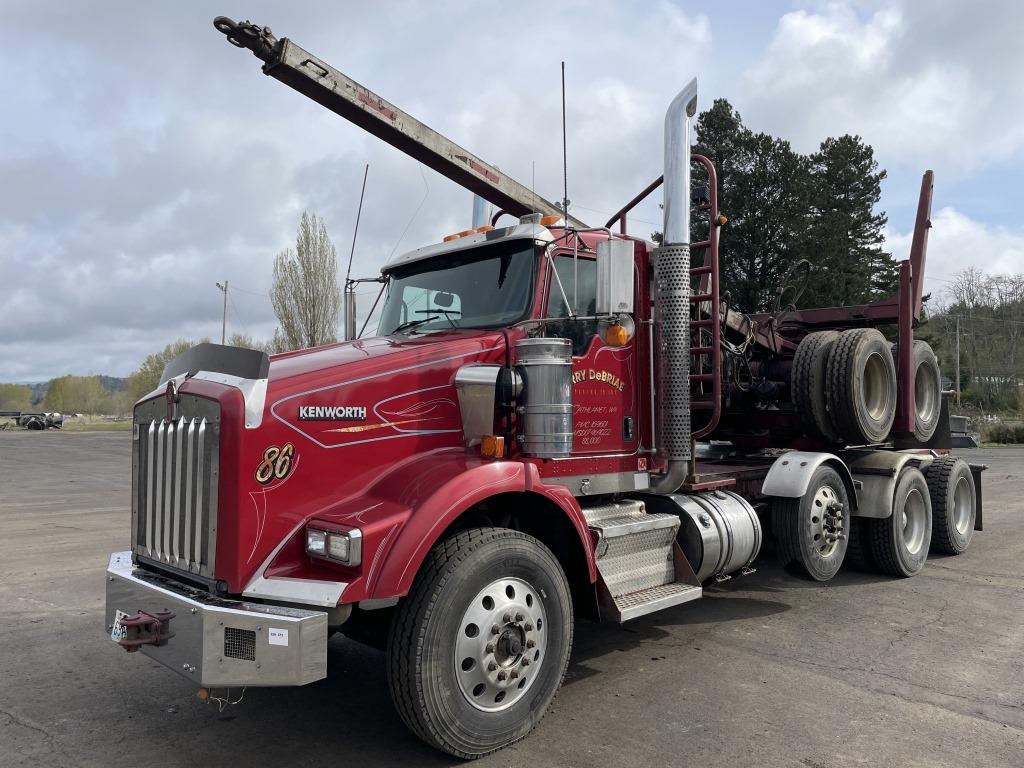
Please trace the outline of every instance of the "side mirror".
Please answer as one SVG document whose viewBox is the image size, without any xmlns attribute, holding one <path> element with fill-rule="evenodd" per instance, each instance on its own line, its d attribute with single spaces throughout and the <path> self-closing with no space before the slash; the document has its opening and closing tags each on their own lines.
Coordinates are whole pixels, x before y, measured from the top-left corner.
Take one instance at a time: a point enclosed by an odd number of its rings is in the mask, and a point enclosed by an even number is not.
<svg viewBox="0 0 1024 768">
<path fill-rule="evenodd" d="M 597 279 L 596 314 L 600 316 L 624 313 L 632 313 L 634 309 L 634 244 L 630 240 L 610 239 L 597 243 Z"/>
</svg>

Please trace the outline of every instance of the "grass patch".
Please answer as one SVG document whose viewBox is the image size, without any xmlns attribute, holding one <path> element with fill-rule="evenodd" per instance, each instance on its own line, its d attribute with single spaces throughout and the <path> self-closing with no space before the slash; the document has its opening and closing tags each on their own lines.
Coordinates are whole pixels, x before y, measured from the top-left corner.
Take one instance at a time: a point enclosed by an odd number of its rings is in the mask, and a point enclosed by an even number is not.
<svg viewBox="0 0 1024 768">
<path fill-rule="evenodd" d="M 74 432 L 120 431 L 130 431 L 132 428 L 132 421 L 128 420 L 122 421 L 100 422 L 82 422 L 73 420 L 69 420 L 64 422 L 63 431 Z"/>
</svg>

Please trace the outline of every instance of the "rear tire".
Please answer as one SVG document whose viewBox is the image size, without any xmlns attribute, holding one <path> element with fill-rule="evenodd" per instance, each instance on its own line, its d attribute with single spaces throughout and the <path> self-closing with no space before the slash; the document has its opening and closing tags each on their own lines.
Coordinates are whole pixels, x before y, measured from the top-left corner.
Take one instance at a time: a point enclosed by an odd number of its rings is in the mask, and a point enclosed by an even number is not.
<svg viewBox="0 0 1024 768">
<path fill-rule="evenodd" d="M 922 340 L 915 340 L 913 346 L 912 363 L 915 403 L 914 437 L 920 442 L 926 443 L 932 438 L 938 426 L 941 413 L 941 377 L 936 355 L 928 343 Z M 891 347 L 894 363 L 898 367 L 898 345 L 894 343 Z"/>
<path fill-rule="evenodd" d="M 826 379 L 826 400 L 829 412 L 836 427 L 847 443 L 857 445 L 881 443 L 887 438 L 894 420 L 896 403 L 896 372 L 889 343 L 879 331 L 867 328 L 848 330 L 840 334 L 829 355 Z"/>
<path fill-rule="evenodd" d="M 792 387 L 794 407 L 806 434 L 815 439 L 834 444 L 842 442 L 842 438 L 835 426 L 827 409 L 825 386 L 829 354 L 839 335 L 837 331 L 821 331 L 808 334 L 798 345 L 792 364 Z"/>
<path fill-rule="evenodd" d="M 928 487 L 923 474 L 916 467 L 907 467 L 901 473 L 896 483 L 892 514 L 886 519 L 870 519 L 868 540 L 873 561 L 881 571 L 897 577 L 910 577 L 919 572 L 923 567 L 928 555 L 932 526 L 932 510 Z"/>
<path fill-rule="evenodd" d="M 870 571 L 875 569 L 868 542 L 869 533 L 868 528 L 872 521 L 861 517 L 851 517 L 846 553 L 844 559 L 844 566 L 858 571 Z"/>
<path fill-rule="evenodd" d="M 849 502 L 845 486 L 839 474 L 831 467 L 826 465 L 818 468 L 812 476 L 807 492 L 800 498 L 774 498 L 772 504 L 772 525 L 776 538 L 776 551 L 780 563 L 788 569 L 793 568 L 815 581 L 827 581 L 837 573 L 843 561 L 847 548 L 850 519 Z"/>
<path fill-rule="evenodd" d="M 539 540 L 520 532 L 498 528 L 478 528 L 459 532 L 436 546 L 424 562 L 409 594 L 395 609 L 387 650 L 388 682 L 396 708 L 406 725 L 427 744 L 465 760 L 480 757 L 526 737 L 544 716 L 565 675 L 572 643 L 572 603 L 568 584 L 559 562 Z"/>
<path fill-rule="evenodd" d="M 973 535 L 976 515 L 976 487 L 969 465 L 962 459 L 951 456 L 945 456 L 935 460 L 925 471 L 931 501 L 932 513 L 931 551 L 959 555 L 966 550 Z"/>
</svg>

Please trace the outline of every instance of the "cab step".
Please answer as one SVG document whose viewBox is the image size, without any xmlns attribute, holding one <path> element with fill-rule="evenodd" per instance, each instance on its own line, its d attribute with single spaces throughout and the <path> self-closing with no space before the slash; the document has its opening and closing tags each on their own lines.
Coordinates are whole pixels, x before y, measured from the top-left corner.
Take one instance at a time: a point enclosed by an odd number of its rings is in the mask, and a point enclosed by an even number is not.
<svg viewBox="0 0 1024 768">
<path fill-rule="evenodd" d="M 700 598 L 702 594 L 702 587 L 678 582 L 674 582 L 613 598 L 614 612 L 607 617 L 619 623 Z M 606 615 L 602 609 L 602 616 Z"/>
<path fill-rule="evenodd" d="M 674 514 L 648 513 L 643 502 L 638 500 L 621 500 L 584 508 L 583 512 L 592 531 L 597 533 L 596 563 L 599 573 L 599 602 L 602 619 L 618 623 L 698 598 L 702 595 L 702 589 L 676 542 L 681 520 Z"/>
</svg>

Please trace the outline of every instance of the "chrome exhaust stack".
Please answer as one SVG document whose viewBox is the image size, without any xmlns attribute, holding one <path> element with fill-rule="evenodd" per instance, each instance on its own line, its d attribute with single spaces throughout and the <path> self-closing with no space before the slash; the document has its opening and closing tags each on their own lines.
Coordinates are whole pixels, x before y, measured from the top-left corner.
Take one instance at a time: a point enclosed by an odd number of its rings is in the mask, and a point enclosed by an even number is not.
<svg viewBox="0 0 1024 768">
<path fill-rule="evenodd" d="M 695 77 L 674 98 L 666 112 L 664 138 L 664 221 L 662 246 L 655 250 L 655 333 L 660 401 L 660 446 L 656 446 L 668 461 L 666 474 L 652 476 L 650 490 L 655 493 L 675 493 L 685 480 L 692 455 L 689 372 L 690 354 L 690 215 L 691 121 L 696 112 L 697 82 Z"/>
</svg>

